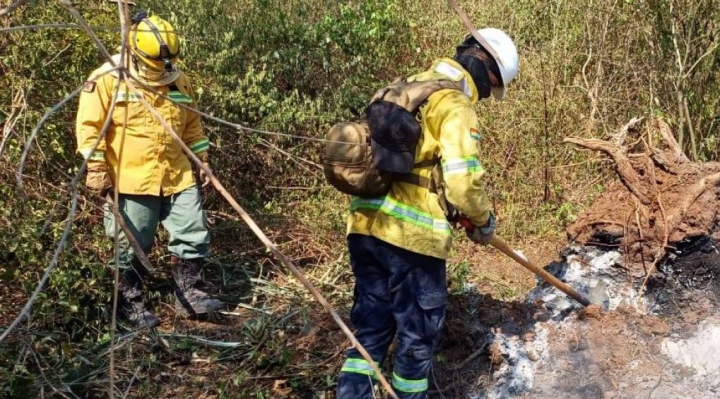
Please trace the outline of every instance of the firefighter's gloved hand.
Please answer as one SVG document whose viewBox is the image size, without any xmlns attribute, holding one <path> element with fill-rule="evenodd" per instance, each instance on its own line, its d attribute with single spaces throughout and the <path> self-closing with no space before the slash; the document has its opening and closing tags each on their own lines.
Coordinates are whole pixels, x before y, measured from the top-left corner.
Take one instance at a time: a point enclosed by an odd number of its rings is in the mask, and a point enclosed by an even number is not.
<svg viewBox="0 0 720 399">
<path fill-rule="evenodd" d="M 466 232 L 469 239 L 474 242 L 478 244 L 484 245 L 488 245 L 494 234 L 495 229 L 496 225 L 496 220 L 494 214 L 490 213 L 490 216 L 487 223 L 483 226 L 479 227 L 475 225 L 472 230 L 467 230 Z"/>
<path fill-rule="evenodd" d="M 107 164 L 103 161 L 90 161 L 87 166 L 86 187 L 95 195 L 103 197 L 112 189 L 113 185 L 108 172 Z"/>
</svg>

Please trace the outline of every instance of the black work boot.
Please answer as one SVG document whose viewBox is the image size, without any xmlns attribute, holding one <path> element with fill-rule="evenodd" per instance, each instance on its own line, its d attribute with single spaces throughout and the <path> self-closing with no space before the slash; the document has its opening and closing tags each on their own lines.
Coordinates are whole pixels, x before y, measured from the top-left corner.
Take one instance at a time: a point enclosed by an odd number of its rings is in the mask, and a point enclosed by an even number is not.
<svg viewBox="0 0 720 399">
<path fill-rule="evenodd" d="M 172 275 L 177 286 L 175 290 L 176 310 L 178 314 L 183 316 L 198 315 L 221 309 L 224 304 L 220 301 L 210 297 L 207 293 L 201 290 L 202 284 L 200 273 L 203 263 L 203 259 L 181 260 L 173 255 L 170 260 Z"/>
<path fill-rule="evenodd" d="M 120 279 L 118 309 L 120 316 L 134 329 L 152 328 L 161 325 L 160 321 L 152 311 L 145 307 L 142 297 L 143 289 L 142 279 L 133 269 L 123 272 Z"/>
</svg>

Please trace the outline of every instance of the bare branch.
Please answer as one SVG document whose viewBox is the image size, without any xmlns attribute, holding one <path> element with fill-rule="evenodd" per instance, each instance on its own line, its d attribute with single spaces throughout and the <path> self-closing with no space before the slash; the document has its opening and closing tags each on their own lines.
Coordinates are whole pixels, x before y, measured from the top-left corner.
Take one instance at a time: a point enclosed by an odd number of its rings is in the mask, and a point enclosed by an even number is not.
<svg viewBox="0 0 720 399">
<path fill-rule="evenodd" d="M 0 17 L 2 17 L 11 13 L 16 9 L 21 6 L 29 2 L 29 0 L 18 0 L 13 3 L 9 4 L 6 8 L 0 9 Z"/>
<path fill-rule="evenodd" d="M 689 160 L 683 151 L 680 145 L 676 140 L 673 134 L 669 125 L 663 121 L 658 119 L 654 123 L 661 136 L 663 140 L 673 153 L 675 156 L 675 162 L 680 163 L 684 163 L 689 162 Z"/>
<path fill-rule="evenodd" d="M 225 126 L 231 127 L 237 130 L 265 135 L 299 139 L 312 142 L 349 144 L 354 145 L 366 145 L 350 142 L 336 141 L 320 138 L 297 135 L 287 133 L 275 132 L 251 128 L 216 117 L 200 110 L 189 106 L 185 104 L 177 102 L 155 88 L 144 83 L 144 82 L 137 80 L 134 76 L 130 75 L 137 85 L 166 100 L 173 102 L 173 104 L 187 111 L 195 113 L 207 119 Z"/>
<path fill-rule="evenodd" d="M 635 128 L 645 117 L 634 117 L 625 125 L 618 131 L 614 138 L 614 144 L 617 146 L 623 146 L 628 133 L 631 128 Z"/>
<path fill-rule="evenodd" d="M 29 151 L 40 130 L 51 115 L 56 112 L 72 99 L 79 94 L 84 87 L 84 83 L 72 92 L 45 113 L 34 129 L 26 143 L 26 145 L 21 156 L 17 174 L 17 187 L 22 192 L 23 183 L 22 178 L 26 160 Z M 108 73 L 114 72 L 117 68 L 114 68 L 104 73 L 99 75 L 93 79 L 93 81 L 98 79 Z M 106 127 L 110 122 L 106 120 Z M 107 130 L 105 126 L 103 130 Z"/>
<path fill-rule="evenodd" d="M 301 157 L 292 154 L 280 148 L 275 145 L 264 139 L 260 139 L 259 142 L 262 145 L 268 148 L 274 149 L 291 160 L 295 162 L 301 167 L 302 167 L 307 171 L 312 174 L 317 172 L 309 169 L 299 161 L 301 161 L 312 166 L 317 169 L 321 171 L 323 170 L 323 166 L 311 161 Z"/>
<path fill-rule="evenodd" d="M 0 145 L 0 158 L 1 158 L 11 135 L 17 135 L 14 129 L 17 121 L 26 109 L 27 105 L 24 99 L 24 94 L 23 90 L 19 90 L 13 97 L 12 109 L 3 126 L 3 139 Z"/>
<path fill-rule="evenodd" d="M 113 215 L 117 221 L 114 225 L 115 267 L 113 271 L 114 284 L 113 291 L 113 302 L 110 337 L 112 342 L 116 328 L 116 320 L 118 301 L 119 277 L 119 226 L 124 226 L 125 224 L 118 207 L 119 195 L 119 185 L 115 183 L 114 194 Z M 126 57 L 127 53 L 128 26 L 129 12 L 128 5 L 118 2 L 118 12 L 121 25 L 121 47 L 119 64 L 121 68 L 118 73 L 118 91 L 121 82 L 126 79 L 126 74 L 128 65 Z M 153 269 L 142 247 L 140 247 L 132 233 L 125 227 L 125 233 L 129 241 L 134 244 L 138 257 L 148 270 L 152 271 Z M 115 390 L 114 383 L 115 374 L 114 363 L 114 344 L 110 349 L 109 380 L 109 388 L 110 398 L 113 399 Z M 118 158 L 118 164 L 120 164 L 123 151 L 125 136 L 125 131 L 128 120 L 128 108 L 124 107 L 124 119 L 122 127 L 122 136 Z M 120 170 L 117 170 L 117 176 L 118 182 L 120 177 Z"/>
<path fill-rule="evenodd" d="M 626 149 L 607 141 L 596 139 L 592 139 L 574 138 L 570 137 L 563 140 L 566 143 L 571 143 L 593 150 L 603 151 L 612 157 L 615 162 L 619 174 L 623 182 L 634 195 L 645 205 L 649 205 L 652 201 L 644 193 L 640 192 L 641 180 L 633 168 L 626 154 Z"/>
<path fill-rule="evenodd" d="M 0 143 L 0 158 L 1 158 L 5 150 L 6 146 L 9 142 L 9 138 L 14 135 L 19 137 L 19 135 L 15 132 L 14 128 L 6 133 L 4 133 L 3 139 Z"/>
<path fill-rule="evenodd" d="M 84 159 L 79 170 L 72 180 L 69 184 L 69 188 L 71 191 L 71 208 L 60 239 L 50 263 L 46 269 L 38 285 L 20 313 L 7 329 L 0 336 L 0 343 L 6 338 L 29 313 L 40 292 L 43 290 L 46 283 L 56 266 L 59 256 L 62 252 L 70 232 L 77 208 L 78 189 L 77 185 L 84 174 L 88 161 L 104 138 L 112 120 L 112 112 L 116 104 L 117 97 L 113 96 L 109 112 L 105 120 L 99 136 L 91 149 L 90 156 Z M 25 151 L 22 156 L 18 176 L 18 182 L 20 189 L 22 184 L 21 173 L 30 143 L 53 110 L 58 109 L 84 87 L 80 86 L 77 90 L 68 96 L 46 113 L 34 130 L 33 135 L 27 142 Z M 115 90 L 119 89 L 121 80 L 119 79 Z M 108 73 L 116 69 L 112 68 Z"/>
<path fill-rule="evenodd" d="M 12 27 L 0 28 L 0 32 L 6 32 L 28 30 L 36 30 L 49 28 L 64 29 L 72 29 L 85 30 L 81 25 L 64 23 L 54 23 L 52 24 L 48 24 L 26 25 L 16 26 Z M 90 28 L 96 31 L 99 30 L 118 30 L 121 28 L 115 27 L 102 27 L 94 26 Z"/>
<path fill-rule="evenodd" d="M 695 62 L 687 71 L 683 77 L 685 79 L 687 79 L 690 75 L 703 59 L 711 54 L 719 47 L 720 47 L 720 44 L 717 43 L 709 49 L 695 61 Z"/>
<path fill-rule="evenodd" d="M 88 34 L 92 40 L 104 56 L 113 67 L 116 67 L 109 52 L 94 32 L 90 26 L 87 22 L 82 16 L 73 6 L 71 2 L 67 0 L 59 0 L 62 5 L 67 8 L 70 13 L 75 17 L 83 28 Z"/>
<path fill-rule="evenodd" d="M 47 282 L 49 278 L 56 266 L 60 255 L 64 249 L 65 243 L 69 235 L 75 215 L 77 207 L 77 182 L 82 174 L 78 173 L 72 183 L 73 191 L 71 203 L 71 209 L 64 227 L 64 231 L 53 255 L 51 262 L 45 270 L 41 279 L 31 296 L 22 309 L 20 313 L 11 324 L 0 336 L 0 343 L 4 340 L 28 314 L 34 303 Z M 79 171 L 84 173 L 84 167 Z"/>
</svg>

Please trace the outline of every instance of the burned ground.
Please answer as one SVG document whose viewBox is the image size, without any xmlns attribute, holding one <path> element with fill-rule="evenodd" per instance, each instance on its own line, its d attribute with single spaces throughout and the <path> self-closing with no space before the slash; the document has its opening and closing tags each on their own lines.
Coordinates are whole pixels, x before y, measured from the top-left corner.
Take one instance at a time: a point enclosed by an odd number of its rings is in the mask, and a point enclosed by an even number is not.
<svg viewBox="0 0 720 399">
<path fill-rule="evenodd" d="M 565 140 L 587 148 L 603 151 L 615 161 L 619 178 L 567 229 L 569 245 L 558 252 L 562 259 L 546 263 L 546 269 L 599 304 L 585 309 L 544 282 L 529 292 L 524 302 L 505 302 L 481 295 L 457 301 L 450 309 L 446 334 L 441 345 L 441 357 L 456 359 L 452 367 L 437 365 L 439 393 L 445 397 L 496 398 L 569 398 L 576 399 L 643 398 L 697 398 L 716 397 L 720 391 L 720 368 L 712 354 L 720 350 L 720 316 L 713 306 L 720 293 L 720 222 L 720 163 L 692 163 L 682 154 L 665 124 L 656 120 L 642 125 L 636 120 L 609 141 L 572 139 Z M 635 144 L 625 145 L 625 138 L 637 135 Z M 657 146 L 647 144 L 654 138 Z"/>
</svg>

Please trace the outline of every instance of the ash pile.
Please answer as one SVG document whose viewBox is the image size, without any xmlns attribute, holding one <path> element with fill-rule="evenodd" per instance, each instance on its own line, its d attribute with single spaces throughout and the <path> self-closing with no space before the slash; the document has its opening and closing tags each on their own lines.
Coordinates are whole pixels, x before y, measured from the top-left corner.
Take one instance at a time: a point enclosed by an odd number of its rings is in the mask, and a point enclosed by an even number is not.
<svg viewBox="0 0 720 399">
<path fill-rule="evenodd" d="M 720 397 L 720 313 L 715 308 L 720 292 L 720 163 L 693 163 L 685 156 L 665 122 L 635 119 L 609 140 L 567 138 L 566 142 L 606 154 L 613 160 L 618 178 L 567 231 L 569 243 L 562 253 L 562 260 L 546 266 L 546 270 L 588 297 L 595 305 L 585 308 L 552 286 L 540 281 L 523 302 L 524 317 L 498 321 L 484 337 L 487 350 L 486 382 L 467 394 L 472 399 L 509 398 L 697 398 Z"/>
</svg>

